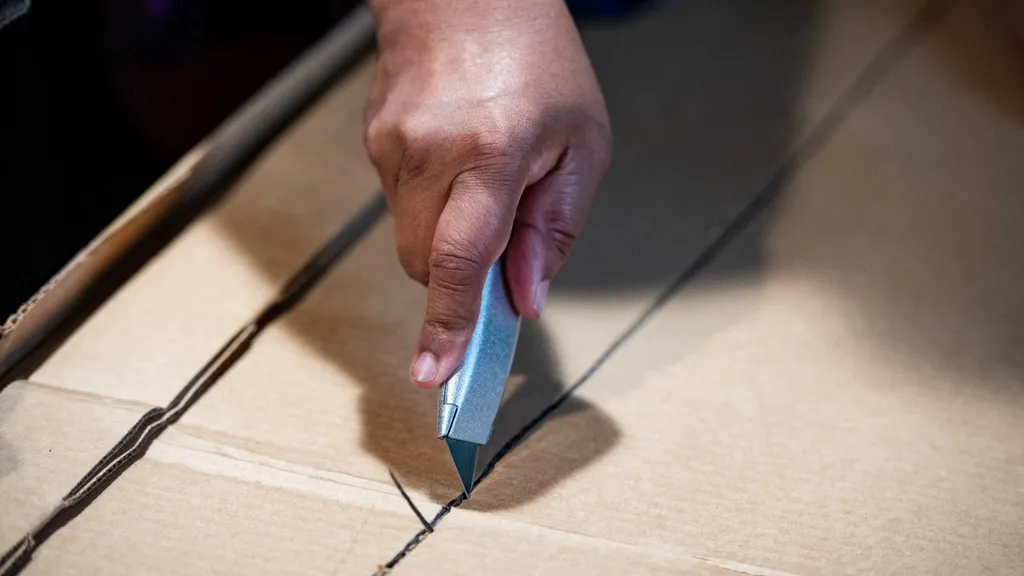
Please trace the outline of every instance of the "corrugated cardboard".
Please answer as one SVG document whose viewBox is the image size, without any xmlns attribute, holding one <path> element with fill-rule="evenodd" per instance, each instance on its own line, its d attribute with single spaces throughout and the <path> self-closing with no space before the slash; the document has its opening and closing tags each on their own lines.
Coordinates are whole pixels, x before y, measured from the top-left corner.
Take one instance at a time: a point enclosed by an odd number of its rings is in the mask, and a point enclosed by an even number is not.
<svg viewBox="0 0 1024 576">
<path fill-rule="evenodd" d="M 620 429 L 619 439 L 606 456 L 573 471 L 544 497 L 509 506 L 504 486 L 532 481 L 526 470 L 573 450 L 565 440 L 585 419 L 564 408 L 505 460 L 464 507 L 505 519 L 508 527 L 471 538 L 453 515 L 399 567 L 419 574 L 474 540 L 490 550 L 516 538 L 521 524 L 629 546 L 632 554 L 652 558 L 671 550 L 684 570 L 686 558 L 746 574 L 1019 574 L 1024 572 L 1024 355 L 1024 308 L 1020 294 L 1024 170 L 1016 159 L 1024 150 L 1024 81 L 1019 73 L 1021 60 L 1002 39 L 981 36 L 998 22 L 980 6 L 959 3 L 909 51 L 787 184 L 776 208 L 747 229 L 698 280 L 682 289 L 574 394 L 580 402 L 599 407 Z M 499 563 L 485 554 L 464 553 L 461 573 L 482 572 Z"/>
<path fill-rule="evenodd" d="M 89 308 L 92 300 L 104 297 L 109 286 L 133 272 L 138 260 L 150 257 L 154 249 L 167 241 L 167 236 L 180 231 L 182 223 L 218 197 L 272 140 L 328 88 L 338 76 L 348 70 L 364 56 L 372 43 L 373 26 L 369 8 L 358 4 L 349 14 L 303 54 L 273 78 L 139 197 L 126 211 L 106 228 L 0 326 L 0 377 L 8 379 L 10 371 L 46 341 Z"/>
<path fill-rule="evenodd" d="M 423 305 L 423 290 L 405 278 L 394 257 L 391 222 L 383 221 L 290 312 L 263 332 L 248 352 L 141 459 L 39 549 L 28 573 L 372 573 L 390 562 L 395 574 L 651 573 L 704 574 L 1021 573 L 1024 569 L 1024 479 L 1021 269 L 1024 93 L 1019 57 L 995 34 L 996 14 L 972 2 L 833 2 L 778 5 L 678 2 L 628 22 L 585 30 L 616 126 L 618 155 L 578 250 L 555 287 L 543 323 L 526 325 L 513 378 L 489 455 L 578 383 L 555 412 L 500 460 L 469 501 L 442 512 L 427 534 L 394 488 L 387 471 L 394 471 L 428 519 L 457 495 L 458 484 L 442 444 L 433 438 L 435 398 L 407 384 L 407 364 Z M 226 340 L 270 302 L 279 286 L 375 191 L 374 174 L 362 154 L 359 119 L 370 68 L 364 67 L 344 81 L 269 151 L 220 206 L 199 220 L 110 299 L 30 376 L 0 396 L 0 514 L 19 520 L 0 535 L 12 544 L 89 466 L 100 445 L 141 411 L 166 404 Z M 79 435 L 28 424 L 28 410 L 60 410 Z M 623 62 L 618 53 L 627 41 L 641 63 L 658 54 L 678 54 L 679 68 Z M 750 201 L 777 196 L 769 211 L 753 212 L 740 235 L 729 225 Z M 708 248 L 721 248 L 711 267 L 699 267 Z M 37 493 L 24 488 L 49 470 Z"/>
</svg>

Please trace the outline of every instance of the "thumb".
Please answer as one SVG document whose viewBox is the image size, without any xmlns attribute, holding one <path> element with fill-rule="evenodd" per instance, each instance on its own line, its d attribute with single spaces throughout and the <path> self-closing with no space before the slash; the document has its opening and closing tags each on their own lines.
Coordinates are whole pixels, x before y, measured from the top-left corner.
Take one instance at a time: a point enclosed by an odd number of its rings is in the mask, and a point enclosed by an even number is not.
<svg viewBox="0 0 1024 576">
<path fill-rule="evenodd" d="M 512 226 L 521 190 L 514 173 L 491 169 L 463 172 L 453 181 L 449 198 L 439 218 L 430 253 L 426 311 L 411 369 L 412 380 L 419 386 L 432 387 L 443 383 L 458 367 L 474 330 L 480 306 L 481 294 L 488 270 L 504 251 Z"/>
</svg>

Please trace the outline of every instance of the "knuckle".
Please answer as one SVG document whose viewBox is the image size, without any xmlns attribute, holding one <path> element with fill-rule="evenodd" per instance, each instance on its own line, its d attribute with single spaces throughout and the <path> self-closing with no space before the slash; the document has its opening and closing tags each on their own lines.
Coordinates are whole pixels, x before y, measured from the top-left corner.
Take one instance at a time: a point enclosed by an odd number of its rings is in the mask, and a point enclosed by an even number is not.
<svg viewBox="0 0 1024 576">
<path fill-rule="evenodd" d="M 433 130 L 413 117 L 402 120 L 397 129 L 397 136 L 402 148 L 402 155 L 400 169 L 403 179 L 411 180 L 419 178 L 428 170 L 432 155 L 439 146 L 439 138 Z"/>
<path fill-rule="evenodd" d="M 585 198 L 582 202 L 579 197 L 566 195 L 556 198 L 556 204 L 545 214 L 544 227 L 552 247 L 563 262 L 566 259 L 579 234 L 582 225 L 582 221 L 586 211 Z"/>
<path fill-rule="evenodd" d="M 445 292 L 461 294 L 473 289 L 484 266 L 482 255 L 466 249 L 453 246 L 445 246 L 431 253 L 429 264 L 430 272 L 429 282 L 431 287 L 436 288 Z"/>
<path fill-rule="evenodd" d="M 464 151 L 470 162 L 474 167 L 490 167 L 511 164 L 519 153 L 519 149 L 522 148 L 518 138 L 511 131 L 496 124 L 492 126 L 479 127 L 465 131 L 459 137 L 460 146 Z"/>
<path fill-rule="evenodd" d="M 557 222 L 550 225 L 549 232 L 552 245 L 554 249 L 563 260 L 567 258 L 573 245 L 577 239 L 577 235 L 569 226 L 562 223 Z"/>
<path fill-rule="evenodd" d="M 440 136 L 430 123 L 426 122 L 414 115 L 399 117 L 379 114 L 366 122 L 364 132 L 364 142 L 371 161 L 378 165 L 389 158 L 398 160 L 397 168 L 405 180 L 421 176 L 429 166 L 432 152 L 438 148 Z"/>
<path fill-rule="evenodd" d="M 416 116 L 407 116 L 400 120 L 395 127 L 397 138 L 404 149 L 420 153 L 426 150 L 429 150 L 432 138 L 432 131 L 427 124 L 421 121 Z"/>
<path fill-rule="evenodd" d="M 398 253 L 399 262 L 408 277 L 422 284 L 427 284 L 428 274 L 427 267 L 422 264 L 421 259 L 417 258 L 414 251 L 406 249 L 399 248 Z"/>
<path fill-rule="evenodd" d="M 472 329 L 472 319 L 466 314 L 435 311 L 424 321 L 426 327 L 435 334 L 444 335 L 448 335 L 449 339 L 454 339 L 453 336 L 462 334 Z"/>
<path fill-rule="evenodd" d="M 476 131 L 470 138 L 471 149 L 479 156 L 484 157 L 503 157 L 509 155 L 513 150 L 513 139 L 507 134 L 502 131 L 496 130 Z"/>
<path fill-rule="evenodd" d="M 387 129 L 384 122 L 377 119 L 373 119 L 366 123 L 364 134 L 364 144 L 371 160 L 375 163 L 379 163 L 383 158 L 386 153 L 387 143 Z"/>
<path fill-rule="evenodd" d="M 430 165 L 430 159 L 427 153 L 421 148 L 405 148 L 402 154 L 399 167 L 400 181 L 407 182 L 417 180 L 426 173 Z"/>
</svg>

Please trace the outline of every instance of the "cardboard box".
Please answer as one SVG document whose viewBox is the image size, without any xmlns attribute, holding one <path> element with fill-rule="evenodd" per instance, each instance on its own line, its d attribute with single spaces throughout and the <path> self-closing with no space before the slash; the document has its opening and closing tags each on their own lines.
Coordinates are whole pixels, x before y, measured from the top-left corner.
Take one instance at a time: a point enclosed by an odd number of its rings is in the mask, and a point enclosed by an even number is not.
<svg viewBox="0 0 1024 576">
<path fill-rule="evenodd" d="M 1024 83 L 1020 55 L 995 30 L 997 13 L 975 2 L 831 2 L 819 3 L 671 3 L 624 23 L 584 29 L 615 122 L 618 154 L 579 246 L 555 286 L 542 323 L 525 325 L 512 381 L 487 455 L 495 466 L 464 504 L 443 444 L 434 438 L 435 396 L 407 384 L 407 362 L 423 309 L 423 293 L 395 262 L 391 220 L 383 219 L 285 315 L 269 325 L 149 449 L 37 549 L 26 573 L 160 573 L 735 574 L 1024 574 L 1024 309 L 1021 298 L 1024 201 Z M 341 82 L 270 148 L 227 196 L 137 273 L 22 380 L 0 392 L 0 544 L 15 544 L 145 413 L 167 406 L 210 360 L 276 298 L 282 285 L 375 194 L 375 176 L 361 151 L 361 112 L 371 61 Z M 435 530 L 427 533 L 390 481 L 389 469 L 400 479 Z M 665 53 L 678 54 L 678 68 L 650 63 Z M 626 63 L 617 53 L 628 39 L 637 59 Z"/>
</svg>

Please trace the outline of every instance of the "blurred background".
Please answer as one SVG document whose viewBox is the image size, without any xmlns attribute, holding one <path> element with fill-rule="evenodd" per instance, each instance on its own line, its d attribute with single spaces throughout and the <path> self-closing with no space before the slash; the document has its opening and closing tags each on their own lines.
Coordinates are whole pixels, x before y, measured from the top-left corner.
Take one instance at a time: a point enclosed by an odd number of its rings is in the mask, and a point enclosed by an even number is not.
<svg viewBox="0 0 1024 576">
<path fill-rule="evenodd" d="M 318 0 L 287 4 L 265 0 L 111 0 L 36 2 L 0 30 L 0 213 L 4 217 L 0 230 L 0 318 L 10 314 L 191 147 L 198 142 L 268 80 L 316 40 L 357 3 L 353 0 Z M 17 9 L 23 2 L 0 2 L 0 12 Z"/>
<path fill-rule="evenodd" d="M 0 44 L 0 215 L 4 216 L 0 232 L 0 269 L 0 318 L 14 311 L 178 159 L 257 90 L 359 3 L 355 0 L 317 0 L 288 4 L 266 0 L 132 0 L 28 2 L 24 0 L 0 0 Z M 567 3 L 579 18 L 619 17 L 645 2 L 635 0 L 571 0 Z"/>
</svg>

